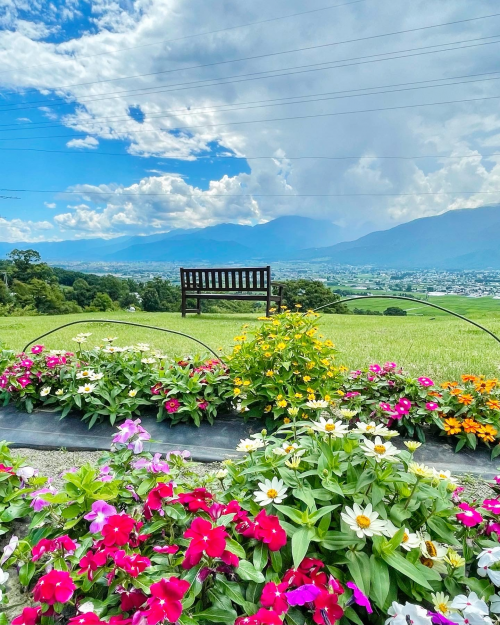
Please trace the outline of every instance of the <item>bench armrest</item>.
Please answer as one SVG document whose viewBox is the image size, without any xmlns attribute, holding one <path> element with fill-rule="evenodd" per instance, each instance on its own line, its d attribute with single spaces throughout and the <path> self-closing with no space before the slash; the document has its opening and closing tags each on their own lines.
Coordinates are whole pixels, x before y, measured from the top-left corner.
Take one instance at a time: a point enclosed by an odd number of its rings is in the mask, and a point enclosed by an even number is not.
<svg viewBox="0 0 500 625">
<path fill-rule="evenodd" d="M 279 282 L 273 281 L 271 282 L 271 286 L 274 286 L 285 287 L 285 284 Z"/>
</svg>

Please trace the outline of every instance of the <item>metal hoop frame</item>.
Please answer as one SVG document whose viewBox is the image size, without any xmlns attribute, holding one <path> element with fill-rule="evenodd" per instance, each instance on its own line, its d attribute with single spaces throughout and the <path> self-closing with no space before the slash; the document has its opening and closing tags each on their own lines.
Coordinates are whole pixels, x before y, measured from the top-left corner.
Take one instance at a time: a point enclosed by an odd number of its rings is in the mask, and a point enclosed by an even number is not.
<svg viewBox="0 0 500 625">
<path fill-rule="evenodd" d="M 78 320 L 62 325 L 39 336 L 32 340 L 22 349 L 25 353 L 29 346 L 36 342 L 64 328 L 78 324 L 87 323 L 108 323 L 120 325 L 126 325 L 145 328 L 177 335 L 192 340 L 210 351 L 219 361 L 224 362 L 219 355 L 210 347 L 198 339 L 187 334 L 181 332 L 159 327 L 153 326 L 132 322 L 116 320 L 100 319 L 89 319 L 85 320 Z"/>
<path fill-rule="evenodd" d="M 326 304 L 314 309 L 314 312 L 343 303 L 364 299 L 392 299 L 416 302 L 422 304 L 429 306 L 447 313 L 471 324 L 487 333 L 499 343 L 500 343 L 500 338 L 488 329 L 474 321 L 471 320 L 464 316 L 436 304 L 431 303 L 427 301 L 402 296 L 384 295 L 361 295 L 342 299 Z"/>
</svg>

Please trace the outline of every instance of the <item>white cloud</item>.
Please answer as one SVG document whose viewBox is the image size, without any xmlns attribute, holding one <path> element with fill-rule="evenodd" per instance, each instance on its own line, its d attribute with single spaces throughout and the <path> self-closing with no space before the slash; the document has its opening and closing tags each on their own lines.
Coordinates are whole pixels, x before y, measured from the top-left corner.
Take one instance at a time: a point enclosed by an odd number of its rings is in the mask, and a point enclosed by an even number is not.
<svg viewBox="0 0 500 625">
<path fill-rule="evenodd" d="M 72 148 L 81 148 L 96 149 L 99 144 L 99 141 L 93 137 L 88 136 L 83 139 L 73 139 L 67 142 L 65 146 Z"/>
<path fill-rule="evenodd" d="M 55 209 L 57 205 L 53 202 L 44 202 L 44 204 L 47 208 L 51 209 Z"/>
<path fill-rule="evenodd" d="M 42 241 L 47 239 L 46 232 L 54 228 L 53 224 L 47 221 L 26 221 L 19 219 L 8 220 L 0 216 L 0 229 L 2 241 L 7 242 L 29 241 L 34 242 Z"/>
</svg>

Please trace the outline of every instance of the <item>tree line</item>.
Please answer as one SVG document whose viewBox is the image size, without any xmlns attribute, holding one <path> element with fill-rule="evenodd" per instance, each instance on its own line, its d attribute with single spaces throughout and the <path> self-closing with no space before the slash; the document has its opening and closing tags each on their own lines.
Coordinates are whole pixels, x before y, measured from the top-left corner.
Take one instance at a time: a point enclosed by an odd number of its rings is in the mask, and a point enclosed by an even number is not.
<svg viewBox="0 0 500 625">
<path fill-rule="evenodd" d="M 50 266 L 42 260 L 38 252 L 31 249 L 24 250 L 14 249 L 8 255 L 6 260 L 0 260 L 0 316 L 47 315 L 87 312 L 102 312 L 125 309 L 143 310 L 149 312 L 179 312 L 181 305 L 181 287 L 167 279 L 156 277 L 144 282 L 110 275 L 97 275 Z M 301 279 L 284 281 L 284 304 L 292 309 L 297 305 L 303 310 L 313 309 L 338 300 L 340 296 L 332 292 L 323 282 Z M 212 302 L 203 300 L 201 309 L 206 312 L 236 313 L 241 312 L 261 312 L 264 305 L 260 302 L 218 301 Z M 324 312 L 345 314 L 350 312 L 345 305 L 337 304 L 324 310 Z"/>
</svg>

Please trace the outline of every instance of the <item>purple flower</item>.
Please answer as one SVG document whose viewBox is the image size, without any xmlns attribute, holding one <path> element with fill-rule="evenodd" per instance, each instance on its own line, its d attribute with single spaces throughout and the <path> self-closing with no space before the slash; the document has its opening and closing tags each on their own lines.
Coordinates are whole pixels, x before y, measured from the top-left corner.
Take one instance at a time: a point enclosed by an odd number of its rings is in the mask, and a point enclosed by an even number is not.
<svg viewBox="0 0 500 625">
<path fill-rule="evenodd" d="M 290 606 L 302 606 L 308 603 L 312 602 L 321 594 L 321 590 L 316 586 L 312 584 L 307 584 L 302 586 L 301 586 L 294 590 L 285 593 L 287 601 Z"/>
<path fill-rule="evenodd" d="M 104 482 L 108 482 L 113 480 L 114 478 L 113 474 L 111 473 L 111 469 L 108 465 L 104 466 L 100 469 L 100 473 L 98 477 L 99 481 Z"/>
<path fill-rule="evenodd" d="M 15 535 L 11 537 L 11 538 L 8 544 L 4 547 L 2 556 L 0 560 L 0 566 L 4 564 L 10 557 L 16 549 L 19 542 L 19 538 Z"/>
<path fill-rule="evenodd" d="M 57 491 L 52 486 L 47 488 L 43 488 L 38 490 L 31 493 L 32 501 L 30 505 L 33 508 L 35 512 L 39 512 L 46 506 L 50 505 L 50 502 L 46 501 L 41 495 L 48 494 L 56 494 Z"/>
<path fill-rule="evenodd" d="M 427 616 L 431 617 L 432 621 L 433 624 L 438 625 L 456 625 L 455 621 L 451 621 L 441 614 L 432 612 L 427 612 Z"/>
<path fill-rule="evenodd" d="M 141 421 L 138 419 L 134 421 L 127 419 L 122 425 L 118 426 L 119 433 L 118 433 L 113 437 L 112 442 L 117 443 L 126 444 L 138 431 L 138 425 Z"/>
<path fill-rule="evenodd" d="M 92 521 L 89 528 L 90 532 L 95 533 L 100 532 L 106 524 L 108 517 L 118 514 L 117 513 L 116 509 L 102 500 L 98 500 L 93 503 L 90 512 L 83 517 L 87 520 Z"/>
<path fill-rule="evenodd" d="M 173 457 L 178 456 L 182 458 L 182 459 L 186 459 L 190 457 L 191 456 L 190 452 L 186 450 L 182 451 L 174 450 L 176 451 L 171 451 L 166 453 L 166 459 L 169 460 L 173 455 Z"/>
<path fill-rule="evenodd" d="M 126 485 L 125 488 L 131 493 L 134 500 L 139 501 L 140 499 L 136 492 L 135 491 L 132 485 Z"/>
<path fill-rule="evenodd" d="M 347 582 L 345 585 L 353 591 L 353 594 L 350 601 L 356 604 L 365 608 L 369 614 L 373 613 L 373 608 L 372 610 L 371 604 L 367 596 L 352 582 Z"/>
<path fill-rule="evenodd" d="M 146 468 L 149 472 L 154 473 L 169 473 L 170 471 L 169 465 L 165 462 L 161 461 L 161 453 L 156 453 L 151 461 L 149 461 L 145 458 L 141 458 L 137 460 L 132 463 L 132 467 L 136 469 L 141 469 Z"/>
</svg>

